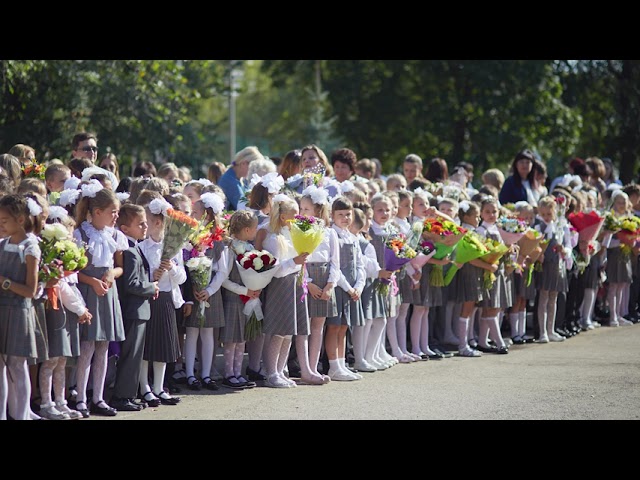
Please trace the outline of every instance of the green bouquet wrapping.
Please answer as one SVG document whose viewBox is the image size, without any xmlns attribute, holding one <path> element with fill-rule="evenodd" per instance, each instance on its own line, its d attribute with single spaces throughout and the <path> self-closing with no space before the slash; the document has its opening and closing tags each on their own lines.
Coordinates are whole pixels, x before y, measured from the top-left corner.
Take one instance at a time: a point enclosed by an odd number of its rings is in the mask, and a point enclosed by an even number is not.
<svg viewBox="0 0 640 480">
<path fill-rule="evenodd" d="M 463 264 L 479 258 L 489 253 L 489 250 L 483 242 L 479 235 L 474 232 L 469 231 L 464 236 L 455 249 L 455 263 L 461 263 Z M 459 268 L 454 264 L 449 269 L 444 279 L 444 285 L 446 286 L 450 284 Z"/>
<path fill-rule="evenodd" d="M 434 243 L 436 252 L 432 258 L 439 260 L 444 259 L 455 250 L 457 245 L 462 239 L 467 232 L 467 230 L 450 221 L 440 219 L 441 218 L 426 218 L 423 224 L 423 238 Z M 435 264 L 432 269 L 429 278 L 431 286 L 437 287 L 441 287 L 445 286 L 442 265 Z"/>
<path fill-rule="evenodd" d="M 509 247 L 505 244 L 496 240 L 489 239 L 485 239 L 484 243 L 490 252 L 480 258 L 487 263 L 492 264 L 497 264 L 509 250 Z M 485 270 L 483 277 L 483 289 L 490 290 L 497 279 L 496 275 L 492 272 Z"/>
</svg>

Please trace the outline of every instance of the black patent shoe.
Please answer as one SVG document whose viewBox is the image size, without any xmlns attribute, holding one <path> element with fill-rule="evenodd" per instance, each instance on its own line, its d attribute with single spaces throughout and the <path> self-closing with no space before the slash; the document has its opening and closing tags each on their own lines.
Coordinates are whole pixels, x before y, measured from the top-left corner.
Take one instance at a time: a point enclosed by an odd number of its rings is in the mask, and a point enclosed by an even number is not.
<svg viewBox="0 0 640 480">
<path fill-rule="evenodd" d="M 93 402 L 90 403 L 90 413 L 95 415 L 104 416 L 108 416 L 112 417 L 117 415 L 117 409 L 113 408 L 108 405 L 104 402 L 98 402 L 104 404 L 104 406 L 100 406 L 100 405 Z"/>
<path fill-rule="evenodd" d="M 162 392 L 158 394 L 153 393 L 158 398 L 162 405 L 177 405 L 182 400 L 178 397 L 173 397 L 163 391 L 164 392 Z"/>
<path fill-rule="evenodd" d="M 146 392 L 145 394 L 139 397 L 140 400 L 149 407 L 153 408 L 157 407 L 161 405 L 160 399 L 151 392 Z"/>
<path fill-rule="evenodd" d="M 212 391 L 216 391 L 219 390 L 219 387 L 214 380 L 210 377 L 206 377 L 202 379 L 202 385 L 207 389 Z"/>
<path fill-rule="evenodd" d="M 497 353 L 498 348 L 494 346 L 485 347 L 480 345 L 479 345 L 475 348 L 478 350 L 484 353 Z"/>
<path fill-rule="evenodd" d="M 89 418 L 90 416 L 90 412 L 87 406 L 86 402 L 77 402 L 75 408 L 77 411 L 81 413 L 83 418 Z"/>
<path fill-rule="evenodd" d="M 266 377 L 258 372 L 257 372 L 253 370 L 247 366 L 245 372 L 248 379 L 249 380 L 254 382 L 267 380 L 266 379 Z"/>
</svg>

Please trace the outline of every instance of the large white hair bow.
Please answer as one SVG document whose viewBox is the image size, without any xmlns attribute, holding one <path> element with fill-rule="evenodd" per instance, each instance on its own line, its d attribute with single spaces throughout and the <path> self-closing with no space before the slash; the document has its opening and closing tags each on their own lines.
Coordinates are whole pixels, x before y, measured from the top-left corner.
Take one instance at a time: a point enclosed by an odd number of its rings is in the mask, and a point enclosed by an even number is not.
<svg viewBox="0 0 640 480">
<path fill-rule="evenodd" d="M 200 200 L 206 208 L 211 208 L 216 215 L 222 212 L 224 208 L 224 203 L 220 196 L 212 192 L 208 192 L 201 195 Z"/>
<path fill-rule="evenodd" d="M 302 195 L 305 196 L 309 196 L 314 204 L 324 205 L 328 203 L 328 192 L 324 188 L 320 188 L 314 185 L 310 185 L 310 186 L 303 190 Z"/>
<path fill-rule="evenodd" d="M 269 193 L 273 194 L 277 193 L 281 190 L 285 183 L 283 177 L 276 172 L 271 172 L 266 174 L 261 178 L 260 183 L 267 189 Z"/>
<path fill-rule="evenodd" d="M 157 215 L 161 214 L 165 216 L 167 215 L 167 210 L 173 206 L 163 198 L 156 198 L 149 203 L 148 208 L 153 214 Z"/>
<path fill-rule="evenodd" d="M 104 188 L 102 184 L 96 179 L 91 179 L 88 184 L 81 185 L 81 194 L 83 198 L 86 197 L 95 198 L 97 192 Z"/>
</svg>

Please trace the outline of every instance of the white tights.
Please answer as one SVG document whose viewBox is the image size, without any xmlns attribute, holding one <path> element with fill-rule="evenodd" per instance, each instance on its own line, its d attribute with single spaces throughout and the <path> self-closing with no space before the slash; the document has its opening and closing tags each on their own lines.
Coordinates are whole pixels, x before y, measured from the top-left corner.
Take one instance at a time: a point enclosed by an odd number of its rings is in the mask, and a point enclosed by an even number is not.
<svg viewBox="0 0 640 480">
<path fill-rule="evenodd" d="M 284 336 L 276 335 L 271 335 L 267 346 L 265 343 L 265 367 L 268 375 L 272 375 L 277 374 L 284 377 L 284 367 L 286 366 L 290 350 L 292 339 L 291 335 Z"/>
<path fill-rule="evenodd" d="M 194 376 L 194 369 L 198 340 L 200 336 L 202 353 L 200 361 L 200 369 L 201 377 L 205 378 L 210 376 L 213 359 L 214 349 L 214 328 L 210 328 L 186 327 L 185 352 L 185 368 L 187 377 Z"/>
<path fill-rule="evenodd" d="M 610 322 L 616 322 L 621 316 L 622 308 L 623 290 L 624 292 L 625 283 L 610 283 L 608 287 L 607 300 L 609 305 L 610 313 Z"/>
<path fill-rule="evenodd" d="M 407 316 L 410 305 L 409 303 L 402 303 L 399 308 L 398 313 L 395 317 L 388 318 L 387 325 L 387 335 L 393 356 L 400 358 L 403 355 L 407 354 L 407 321 Z"/>
<path fill-rule="evenodd" d="M 153 383 L 153 391 L 154 395 L 158 396 L 164 392 L 164 380 L 167 364 L 163 362 L 152 362 L 154 382 Z M 151 391 L 148 378 L 149 362 L 146 360 L 142 360 L 139 379 L 140 389 L 143 396 L 147 393 Z"/>
<path fill-rule="evenodd" d="M 41 404 L 44 405 L 52 403 L 51 393 L 53 388 L 53 393 L 56 401 L 61 401 L 65 400 L 65 375 L 66 357 L 54 357 L 43 362 L 40 368 L 39 381 L 41 400 Z"/>
<path fill-rule="evenodd" d="M 108 341 L 81 341 L 81 350 L 77 365 L 77 387 L 78 391 L 77 400 L 78 403 L 82 402 L 86 404 L 87 400 L 86 392 L 90 370 L 92 369 L 93 385 L 93 402 L 97 404 L 103 401 L 104 384 L 105 382 L 108 359 Z"/>
<path fill-rule="evenodd" d="M 8 398 L 7 399 L 9 415 L 16 420 L 30 420 L 30 405 L 31 385 L 26 357 L 8 356 L 7 361 Z"/>
<path fill-rule="evenodd" d="M 587 326 L 592 324 L 592 317 L 595 305 L 596 299 L 596 293 L 595 289 L 585 289 L 583 299 L 580 310 L 581 316 L 581 322 L 583 326 Z"/>
<path fill-rule="evenodd" d="M 244 358 L 245 342 L 240 343 L 225 343 L 224 346 L 225 372 L 225 377 L 238 377 L 242 376 L 242 366 Z"/>
<path fill-rule="evenodd" d="M 429 346 L 429 307 L 420 306 L 414 305 L 412 315 L 410 321 L 410 332 L 412 348 L 412 353 L 418 355 L 424 354 L 433 355 L 434 353 Z"/>
<path fill-rule="evenodd" d="M 380 343 L 384 335 L 386 324 L 386 317 L 379 317 L 372 320 L 369 334 L 366 340 L 365 356 L 365 360 L 370 363 L 376 358 L 379 358 L 379 351 Z"/>
<path fill-rule="evenodd" d="M 557 308 L 557 300 L 558 292 L 554 291 L 540 290 L 538 304 L 538 313 L 539 333 L 541 337 L 554 333 L 555 329 L 555 320 Z"/>
</svg>

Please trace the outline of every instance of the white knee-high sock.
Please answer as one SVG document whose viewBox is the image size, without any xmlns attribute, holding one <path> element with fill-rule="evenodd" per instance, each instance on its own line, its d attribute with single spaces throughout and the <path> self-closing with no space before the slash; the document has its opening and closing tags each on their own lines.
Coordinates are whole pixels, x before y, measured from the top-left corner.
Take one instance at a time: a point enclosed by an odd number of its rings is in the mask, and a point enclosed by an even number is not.
<svg viewBox="0 0 640 480">
<path fill-rule="evenodd" d="M 108 360 L 108 351 L 109 341 L 95 341 L 95 350 L 92 363 L 93 387 L 93 402 L 97 404 L 103 401 L 103 395 L 107 370 Z"/>
<path fill-rule="evenodd" d="M 518 324 L 517 333 L 520 337 L 524 337 L 526 334 L 526 307 L 524 311 L 518 312 Z"/>
<path fill-rule="evenodd" d="M 631 284 L 629 283 L 622 283 L 622 293 L 620 297 L 620 317 L 628 315 L 629 311 L 628 307 L 629 303 L 630 290 Z"/>
<path fill-rule="evenodd" d="M 593 307 L 595 304 L 595 300 L 596 295 L 595 293 L 595 289 L 588 288 L 590 289 L 585 289 L 580 311 L 581 313 L 581 321 L 584 326 L 590 325 L 592 321 Z"/>
<path fill-rule="evenodd" d="M 487 323 L 489 328 L 490 336 L 497 346 L 501 348 L 505 347 L 505 343 L 502 337 L 499 324 L 499 318 L 500 314 L 494 316 L 487 319 Z"/>
<path fill-rule="evenodd" d="M 185 369 L 187 377 L 195 376 L 195 361 L 197 349 L 198 339 L 200 333 L 200 329 L 196 327 L 186 327 L 185 346 L 185 351 L 184 355 L 185 361 Z"/>
<path fill-rule="evenodd" d="M 457 337 L 459 341 L 458 344 L 458 350 L 460 351 L 465 350 L 468 346 L 467 335 L 467 331 L 469 322 L 469 318 L 463 317 L 458 317 L 458 328 Z"/>
<path fill-rule="evenodd" d="M 549 292 L 549 295 L 547 311 L 547 331 L 548 335 L 555 333 L 555 328 L 557 308 L 557 304 L 558 292 Z"/>
<path fill-rule="evenodd" d="M 488 343 L 490 328 L 489 322 L 490 318 L 488 317 L 480 317 L 479 322 L 479 331 L 478 344 L 484 348 L 488 348 Z"/>
<path fill-rule="evenodd" d="M 156 362 L 152 362 L 153 366 L 154 384 L 154 393 L 157 397 L 164 392 L 164 380 L 166 368 L 166 363 L 162 362 Z"/>
<path fill-rule="evenodd" d="M 352 329 L 352 339 L 355 362 L 361 364 L 365 357 L 366 343 L 365 331 L 366 332 L 365 326 L 353 326 Z"/>
<path fill-rule="evenodd" d="M 384 317 L 380 317 L 373 319 L 371 328 L 368 336 L 366 341 L 365 358 L 367 362 L 371 363 L 375 358 L 376 351 L 379 345 L 380 341 L 380 337 L 383 333 L 386 322 Z"/>
<path fill-rule="evenodd" d="M 205 378 L 210 376 L 214 359 L 214 328 L 202 328 L 200 332 L 202 355 L 202 359 L 200 363 L 201 373 L 201 377 Z"/>
<path fill-rule="evenodd" d="M 149 378 L 148 374 L 149 370 L 149 362 L 146 360 L 142 360 L 139 374 L 139 378 L 140 392 L 143 396 L 147 393 L 151 391 L 149 383 Z"/>
<path fill-rule="evenodd" d="M 504 314 L 509 316 L 510 328 L 510 333 L 512 338 L 518 336 L 518 334 L 519 312 L 517 312 L 511 311 L 510 313 L 506 313 Z"/>
</svg>

